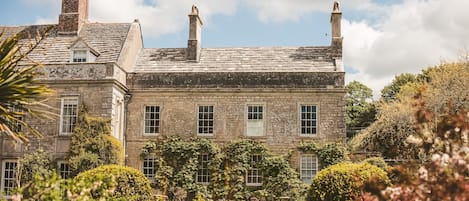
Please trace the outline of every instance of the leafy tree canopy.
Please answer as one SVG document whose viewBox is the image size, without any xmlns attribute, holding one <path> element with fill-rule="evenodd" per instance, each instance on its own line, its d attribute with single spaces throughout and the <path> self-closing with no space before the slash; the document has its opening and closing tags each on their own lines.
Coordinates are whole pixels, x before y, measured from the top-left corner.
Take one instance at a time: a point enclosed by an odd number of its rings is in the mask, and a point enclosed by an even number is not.
<svg viewBox="0 0 469 201">
<path fill-rule="evenodd" d="M 381 90 L 381 94 L 382 100 L 386 102 L 390 102 L 396 100 L 396 96 L 400 91 L 402 87 L 410 83 L 414 83 L 417 82 L 417 76 L 413 74 L 408 73 L 405 73 L 398 75 L 393 79 L 392 83 L 386 86 Z"/>
<path fill-rule="evenodd" d="M 375 105 L 372 101 L 372 90 L 368 87 L 358 81 L 353 81 L 346 85 L 345 88 L 347 92 L 346 97 L 346 123 L 348 136 L 353 136 L 354 134 L 353 129 L 357 128 L 360 129 L 368 126 L 375 121 L 376 109 Z"/>
</svg>

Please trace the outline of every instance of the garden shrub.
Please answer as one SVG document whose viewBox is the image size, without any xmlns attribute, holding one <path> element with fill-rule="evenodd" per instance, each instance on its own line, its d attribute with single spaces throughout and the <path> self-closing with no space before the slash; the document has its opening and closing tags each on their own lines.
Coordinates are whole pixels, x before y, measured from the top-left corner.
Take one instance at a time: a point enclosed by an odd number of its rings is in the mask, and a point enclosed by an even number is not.
<svg viewBox="0 0 469 201">
<path fill-rule="evenodd" d="M 308 193 L 307 200 L 314 201 L 345 201 L 354 200 L 360 196 L 366 184 L 370 181 L 376 182 L 385 185 L 389 184 L 389 180 L 386 172 L 376 166 L 365 163 L 361 163 L 357 164 L 345 162 L 334 165 L 320 171 L 314 179 L 311 185 Z"/>
<path fill-rule="evenodd" d="M 103 165 L 112 164 L 123 164 L 123 147 L 120 141 L 111 136 L 110 123 L 109 119 L 98 117 L 92 117 L 87 114 L 85 108 L 83 108 L 79 115 L 79 120 L 77 125 L 74 129 L 74 133 L 71 138 L 71 141 L 69 157 L 69 162 L 71 170 L 71 176 L 74 176 L 81 172 Z"/>
<path fill-rule="evenodd" d="M 35 174 L 39 174 L 46 177 L 51 176 L 54 171 L 54 168 L 47 152 L 42 149 L 38 149 L 36 152 L 32 153 L 26 154 L 19 159 L 19 173 L 18 175 L 20 180 L 20 184 L 26 184 L 32 181 Z"/>
<path fill-rule="evenodd" d="M 93 199 L 105 198 L 107 200 L 127 200 L 131 201 L 138 200 L 147 200 L 151 199 L 151 189 L 149 180 L 138 170 L 129 167 L 116 165 L 104 165 L 78 174 L 74 179 L 75 183 L 83 182 L 86 183 L 98 183 L 100 184 L 98 188 L 91 191 L 90 194 Z"/>
<path fill-rule="evenodd" d="M 368 158 L 362 161 L 365 163 L 366 163 L 377 166 L 377 167 L 381 168 L 381 169 L 386 171 L 387 167 L 387 165 L 383 158 L 381 157 L 370 157 L 372 158 Z"/>
</svg>

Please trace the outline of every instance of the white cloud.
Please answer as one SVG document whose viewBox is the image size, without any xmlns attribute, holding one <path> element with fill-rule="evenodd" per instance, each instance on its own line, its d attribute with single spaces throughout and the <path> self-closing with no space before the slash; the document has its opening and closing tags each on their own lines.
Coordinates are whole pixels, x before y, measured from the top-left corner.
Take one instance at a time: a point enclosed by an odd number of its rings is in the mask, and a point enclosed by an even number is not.
<svg viewBox="0 0 469 201">
<path fill-rule="evenodd" d="M 201 0 L 197 1 L 189 0 L 155 0 L 150 4 L 145 4 L 143 0 L 101 0 L 99 1 L 90 1 L 90 20 L 104 22 L 130 22 L 136 19 L 140 20 L 145 37 L 155 38 L 163 34 L 174 33 L 183 29 L 188 23 L 188 19 L 187 15 L 190 13 L 192 4 L 196 4 L 198 7 L 202 18 L 205 24 L 214 15 L 220 14 L 227 15 L 233 14 L 236 11 L 238 0 L 226 0 L 222 1 L 216 0 Z"/>
<path fill-rule="evenodd" d="M 376 95 L 382 89 L 383 85 L 389 83 L 396 74 L 408 72 L 415 73 L 426 67 L 440 63 L 442 59 L 452 60 L 456 59 L 462 51 L 466 50 L 469 45 L 469 31 L 466 27 L 469 23 L 469 15 L 466 10 L 469 6 L 469 1 L 459 0 L 430 0 L 426 1 L 410 0 L 397 5 L 393 5 L 381 23 L 373 25 L 365 21 L 356 22 L 344 20 L 343 26 L 344 42 L 344 62 L 359 72 L 355 74 L 349 74 L 347 80 L 357 79 L 363 82 L 374 90 Z"/>
</svg>

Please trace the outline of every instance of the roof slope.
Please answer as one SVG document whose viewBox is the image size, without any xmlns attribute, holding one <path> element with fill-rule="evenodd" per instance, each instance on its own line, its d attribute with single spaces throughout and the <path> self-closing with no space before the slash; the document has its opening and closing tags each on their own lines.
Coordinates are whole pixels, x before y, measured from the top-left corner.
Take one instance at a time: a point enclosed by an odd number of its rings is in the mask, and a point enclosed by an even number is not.
<svg viewBox="0 0 469 201">
<path fill-rule="evenodd" d="M 0 27 L 0 32 L 4 31 L 6 37 L 11 36 L 14 34 L 22 34 L 24 39 L 22 42 L 27 44 L 27 39 L 31 37 L 33 38 L 36 33 L 36 30 L 43 30 L 48 26 L 53 26 L 48 35 L 34 51 L 30 53 L 29 57 L 35 61 L 45 64 L 69 63 L 70 59 L 70 46 L 79 38 L 86 42 L 89 46 L 100 53 L 100 57 L 97 57 L 96 62 L 117 62 L 120 53 L 129 31 L 131 23 L 91 23 L 87 24 L 84 24 L 78 36 L 70 35 L 57 35 L 57 25 L 37 25 L 13 27 Z"/>
<path fill-rule="evenodd" d="M 334 55 L 334 49 L 330 47 L 250 47 L 246 48 L 204 48 L 201 50 L 200 61 L 196 62 L 187 61 L 185 56 L 186 54 L 186 48 L 143 49 L 138 58 L 133 72 L 151 72 L 155 73 L 186 72 L 330 72 L 337 71 L 336 59 Z"/>
</svg>

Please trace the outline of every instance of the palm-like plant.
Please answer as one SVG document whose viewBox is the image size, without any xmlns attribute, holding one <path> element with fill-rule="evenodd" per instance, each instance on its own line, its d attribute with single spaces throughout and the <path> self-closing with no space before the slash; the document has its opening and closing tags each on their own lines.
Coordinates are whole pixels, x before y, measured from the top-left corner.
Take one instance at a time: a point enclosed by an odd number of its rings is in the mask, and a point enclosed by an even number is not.
<svg viewBox="0 0 469 201">
<path fill-rule="evenodd" d="M 39 37 L 28 45 L 22 47 L 19 43 L 21 36 L 17 35 L 10 37 L 3 37 L 3 33 L 0 33 L 0 136 L 4 136 L 13 141 L 23 143 L 29 141 L 28 138 L 34 136 L 41 136 L 40 132 L 29 125 L 24 121 L 23 117 L 27 115 L 31 117 L 51 117 L 52 112 L 47 111 L 48 106 L 43 102 L 47 94 L 52 92 L 44 85 L 38 84 L 35 80 L 38 75 L 37 70 L 42 64 L 32 61 L 28 61 L 26 66 L 19 63 L 28 60 L 27 55 L 41 42 L 43 37 Z"/>
</svg>

